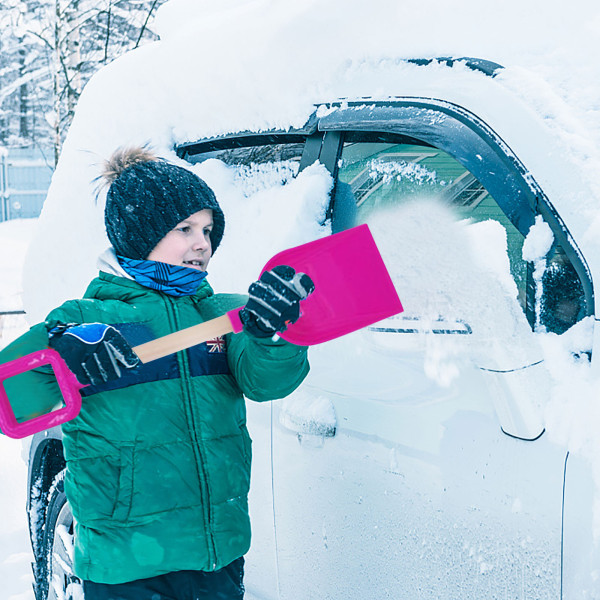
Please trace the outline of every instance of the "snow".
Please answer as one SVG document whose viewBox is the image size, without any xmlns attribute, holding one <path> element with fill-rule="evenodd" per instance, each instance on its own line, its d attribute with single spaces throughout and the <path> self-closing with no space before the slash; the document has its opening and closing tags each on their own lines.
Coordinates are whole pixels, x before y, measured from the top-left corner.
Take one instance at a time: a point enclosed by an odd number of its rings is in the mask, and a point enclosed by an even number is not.
<svg viewBox="0 0 600 600">
<path fill-rule="evenodd" d="M 28 441 L 21 442 L 0 435 L 0 478 L 2 485 L 0 496 L 0 580 L 2 584 L 2 598 L 6 600 L 33 600 L 32 588 L 33 578 L 31 568 L 33 557 L 29 540 L 26 505 L 27 477 L 27 465 L 26 461 Z M 26 250 L 37 225 L 37 219 L 20 219 L 0 223 L 0 310 L 16 310 L 21 308 L 21 271 Z M 0 316 L 0 349 L 26 330 L 26 324 L 23 317 L 15 315 Z"/>
<path fill-rule="evenodd" d="M 460 364 L 468 359 L 475 360 L 480 367 L 497 368 L 501 365 L 506 369 L 534 362 L 532 357 L 541 358 L 541 353 L 531 335 L 529 326 L 517 299 L 517 289 L 510 272 L 505 229 L 496 221 L 473 223 L 458 220 L 454 212 L 434 197 L 404 204 L 397 208 L 381 211 L 368 223 L 405 309 L 400 319 L 418 317 L 418 325 L 424 333 L 431 330 L 440 318 L 468 325 L 472 332 L 467 342 L 464 335 L 447 336 L 425 335 L 423 339 L 427 347 L 425 354 L 425 374 L 446 387 L 461 373 Z M 422 247 L 425 239 L 428 247 Z"/>
<path fill-rule="evenodd" d="M 108 245 L 103 226 L 103 196 L 96 203 L 94 181 L 101 163 L 118 145 L 151 143 L 158 153 L 182 165 L 171 149 L 177 143 L 235 132 L 302 127 L 317 105 L 319 116 L 336 110 L 330 102 L 357 100 L 368 102 L 404 96 L 436 98 L 460 105 L 486 122 L 529 169 L 531 177 L 548 195 L 574 237 L 597 280 L 600 276 L 600 74 L 597 60 L 600 35 L 600 6 L 591 0 L 547 1 L 488 3 L 483 11 L 478 0 L 400 4 L 391 0 L 299 0 L 291 4 L 268 0 L 171 0 L 160 8 L 157 25 L 162 39 L 122 57 L 98 73 L 84 90 L 35 234 L 33 221 L 0 224 L 1 299 L 4 310 L 20 307 L 19 259 L 32 240 L 25 270 L 24 302 L 33 323 L 42 319 L 49 310 L 67 298 L 80 296 L 96 271 L 96 258 Z M 470 360 L 491 371 L 501 364 L 507 369 L 543 359 L 551 388 L 547 402 L 522 408 L 531 423 L 540 415 L 551 439 L 590 460 L 600 490 L 600 450 L 598 392 L 600 385 L 599 360 L 591 368 L 582 355 L 600 336 L 590 316 L 562 336 L 542 332 L 532 335 L 519 304 L 506 253 L 506 233 L 497 222 L 460 222 L 433 198 L 418 206 L 402 206 L 402 231 L 388 231 L 385 214 L 371 226 L 409 317 L 416 315 L 423 330 L 418 338 L 426 377 L 442 387 L 450 387 Z M 213 187 L 227 217 L 226 237 L 211 263 L 209 279 L 218 291 L 243 292 L 274 252 L 330 233 L 327 225 L 320 227 L 332 181 L 323 166 L 313 165 L 294 178 L 297 166 L 290 162 L 271 167 L 235 168 L 212 158 L 192 168 Z M 11 600 L 27 597 L 25 499 L 18 499 L 0 495 L 1 514 L 10 516 L 0 530 L 0 581 L 11 581 Z M 475 55 L 506 66 L 493 80 L 460 64 L 450 70 L 440 62 L 425 69 L 401 59 Z M 288 419 L 336 425 L 336 415 L 327 399 L 318 397 L 312 404 L 289 400 Z M 23 495 L 25 476 L 18 443 L 0 437 L 1 474 Z M 541 268 L 552 241 L 550 229 L 538 220 L 526 238 L 523 257 Z M 473 336 L 428 336 L 440 316 L 470 325 Z M 425 172 L 376 164 L 372 167 L 392 177 L 431 177 Z M 600 537 L 600 493 L 597 489 L 594 533 Z M 22 323 L 3 332 L 2 343 L 17 335 Z M 492 561 L 480 559 L 481 574 L 493 569 Z M 426 237 L 431 243 L 425 250 L 418 243 Z"/>
<path fill-rule="evenodd" d="M 23 259 L 37 224 L 37 220 L 25 219 L 16 219 L 10 222 L 0 223 L 0 269 L 3 276 L 0 291 L 0 311 L 22 310 L 22 302 L 21 298 L 23 286 L 22 279 Z"/>
<path fill-rule="evenodd" d="M 388 162 L 373 160 L 370 166 L 371 168 L 370 177 L 376 178 L 377 174 L 383 174 L 383 182 L 387 183 L 393 178 L 399 181 L 404 178 L 422 185 L 423 182 L 435 182 L 436 178 L 436 174 L 430 171 L 424 167 L 415 163 L 403 161 L 393 162 Z"/>
<path fill-rule="evenodd" d="M 481 10 L 476 0 L 464 0 L 460 10 L 440 0 L 431 3 L 426 35 L 422 34 L 423 19 L 418 5 L 401 7 L 388 0 L 376 0 L 372 3 L 303 0 L 292 4 L 263 0 L 231 0 L 226 3 L 171 0 L 159 10 L 158 27 L 163 40 L 139 49 L 113 62 L 90 81 L 83 93 L 41 219 L 43 233 L 34 243 L 26 268 L 30 285 L 24 300 L 33 320 L 38 320 L 64 299 L 80 295 L 95 271 L 96 257 L 107 244 L 102 222 L 102 199 L 95 205 L 91 181 L 98 175 L 98 164 L 120 145 L 151 141 L 159 153 L 171 158 L 174 143 L 238 131 L 301 127 L 316 106 L 341 98 L 384 99 L 401 95 L 441 97 L 461 105 L 481 116 L 509 143 L 544 187 L 571 205 L 578 201 L 577 211 L 560 210 L 584 231 L 598 215 L 587 187 L 595 185 L 600 114 L 589 53 L 594 48 L 599 9 L 588 1 L 578 0 L 565 15 L 560 10 L 537 10 L 513 1 Z M 494 80 L 458 64 L 450 82 L 447 67 L 441 64 L 426 69 L 399 61 L 401 57 L 480 56 L 508 67 Z M 559 169 L 568 174 L 565 158 L 586 169 L 587 181 L 557 183 L 552 175 Z M 541 150 L 530 133 L 538 126 L 549 139 Z M 575 64 L 582 76 L 571 86 Z M 590 246 L 600 254 L 595 238 L 588 236 Z M 569 50 L 555 50 L 556 38 Z M 41 287 L 48 289 L 42 300 L 36 290 Z M 490 35 L 489 24 L 502 36 Z M 60 230 L 66 233 L 59 238 L 51 233 Z"/>
<path fill-rule="evenodd" d="M 522 252 L 523 259 L 534 264 L 533 280 L 536 287 L 535 293 L 536 305 L 536 319 L 535 327 L 538 331 L 541 327 L 540 320 L 539 307 L 541 305 L 543 294 L 543 284 L 542 280 L 546 267 L 546 262 L 545 258 L 550 250 L 554 240 L 554 236 L 548 224 L 543 221 L 542 217 L 538 215 L 535 221 L 524 241 Z"/>
<path fill-rule="evenodd" d="M 549 251 L 554 241 L 554 236 L 548 224 L 543 221 L 542 217 L 538 215 L 536 218 L 535 224 L 531 227 L 529 232 L 524 241 L 522 252 L 523 259 L 529 262 L 536 262 L 544 258 Z"/>
<path fill-rule="evenodd" d="M 335 430 L 337 423 L 334 406 L 329 399 L 321 395 L 314 396 L 301 388 L 300 391 L 282 401 L 280 420 L 283 425 L 289 429 L 302 431 L 304 435 L 322 436 Z"/>
</svg>

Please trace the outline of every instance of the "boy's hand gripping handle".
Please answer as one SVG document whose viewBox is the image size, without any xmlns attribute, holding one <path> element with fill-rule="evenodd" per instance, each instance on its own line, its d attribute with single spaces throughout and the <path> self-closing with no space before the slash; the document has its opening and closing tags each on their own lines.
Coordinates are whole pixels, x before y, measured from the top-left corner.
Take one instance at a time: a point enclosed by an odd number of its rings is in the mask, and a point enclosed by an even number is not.
<svg viewBox="0 0 600 600">
<path fill-rule="evenodd" d="M 229 333 L 240 333 L 244 327 L 250 335 L 258 337 L 270 337 L 277 333 L 285 330 L 288 324 L 297 321 L 300 315 L 300 302 L 308 297 L 316 288 L 309 276 L 285 265 L 278 265 L 269 270 L 263 271 L 259 280 L 250 285 L 248 302 L 245 306 L 231 311 L 222 316 L 162 337 L 156 340 L 134 347 L 133 350 L 143 363 L 151 361 Z"/>
</svg>

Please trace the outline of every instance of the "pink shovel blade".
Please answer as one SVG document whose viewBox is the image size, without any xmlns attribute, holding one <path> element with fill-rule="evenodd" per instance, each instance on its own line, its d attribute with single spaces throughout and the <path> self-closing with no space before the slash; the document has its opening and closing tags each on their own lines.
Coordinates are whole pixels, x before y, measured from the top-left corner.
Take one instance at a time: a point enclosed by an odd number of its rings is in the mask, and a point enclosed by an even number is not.
<svg viewBox="0 0 600 600">
<path fill-rule="evenodd" d="M 309 275 L 315 284 L 315 291 L 301 303 L 302 317 L 281 334 L 281 338 L 298 345 L 313 345 L 328 341 L 359 329 L 403 311 L 403 307 L 368 226 L 364 224 L 342 232 L 280 252 L 268 261 L 262 272 L 279 265 L 288 265 Z"/>
<path fill-rule="evenodd" d="M 19 439 L 49 428 L 59 425 L 72 419 L 80 412 L 82 402 L 80 392 L 81 386 L 58 353 L 51 349 L 44 349 L 0 365 L 0 430 L 6 435 L 12 438 Z M 3 380 L 50 363 L 53 369 L 65 403 L 64 407 L 19 423 L 16 418 L 3 385 Z"/>
</svg>

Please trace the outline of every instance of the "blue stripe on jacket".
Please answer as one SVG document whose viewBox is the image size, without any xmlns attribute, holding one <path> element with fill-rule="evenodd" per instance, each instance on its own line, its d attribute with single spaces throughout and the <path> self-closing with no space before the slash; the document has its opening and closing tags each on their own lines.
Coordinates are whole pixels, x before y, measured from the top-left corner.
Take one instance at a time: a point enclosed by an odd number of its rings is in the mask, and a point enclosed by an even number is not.
<svg viewBox="0 0 600 600">
<path fill-rule="evenodd" d="M 89 396 L 97 393 L 124 388 L 134 385 L 162 380 L 180 378 L 180 371 L 176 354 L 173 354 L 138 366 L 130 370 L 123 369 L 123 375 L 118 379 L 103 384 L 87 386 L 81 390 L 82 396 Z M 191 377 L 230 373 L 227 357 L 226 345 L 223 338 L 219 338 L 191 347 L 187 351 Z M 149 327 L 143 323 L 112 324 L 124 337 L 131 346 L 135 346 L 150 341 L 155 337 Z"/>
</svg>

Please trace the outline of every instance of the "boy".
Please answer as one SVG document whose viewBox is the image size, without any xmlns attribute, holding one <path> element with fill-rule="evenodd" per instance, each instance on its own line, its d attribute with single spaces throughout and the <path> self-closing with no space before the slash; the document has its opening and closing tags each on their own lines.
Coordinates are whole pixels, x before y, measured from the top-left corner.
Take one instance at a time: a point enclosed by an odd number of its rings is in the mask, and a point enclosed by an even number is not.
<svg viewBox="0 0 600 600">
<path fill-rule="evenodd" d="M 242 599 L 243 557 L 251 544 L 247 500 L 250 477 L 251 443 L 245 424 L 244 396 L 260 401 L 284 397 L 298 387 L 308 372 L 307 349 L 272 337 L 299 318 L 299 303 L 314 289 L 310 278 L 287 267 L 277 267 L 250 286 L 250 298 L 240 314 L 245 330 L 142 365 L 130 347 L 221 315 L 245 302 L 242 296 L 214 294 L 206 280 L 206 269 L 223 236 L 225 219 L 212 190 L 192 172 L 158 159 L 143 148 L 117 151 L 106 165 L 103 176 L 108 185 L 104 223 L 113 248 L 103 255 L 100 276 L 92 281 L 82 300 L 68 301 L 0 354 L 1 363 L 48 345 L 57 350 L 83 385 L 83 407 L 78 417 L 62 427 L 66 462 L 65 491 L 75 517 L 75 572 L 84 582 L 85 600 L 165 600 Z M 6 382 L 18 417 L 47 411 L 56 403 L 59 393 L 51 373 L 35 371 Z"/>
</svg>

